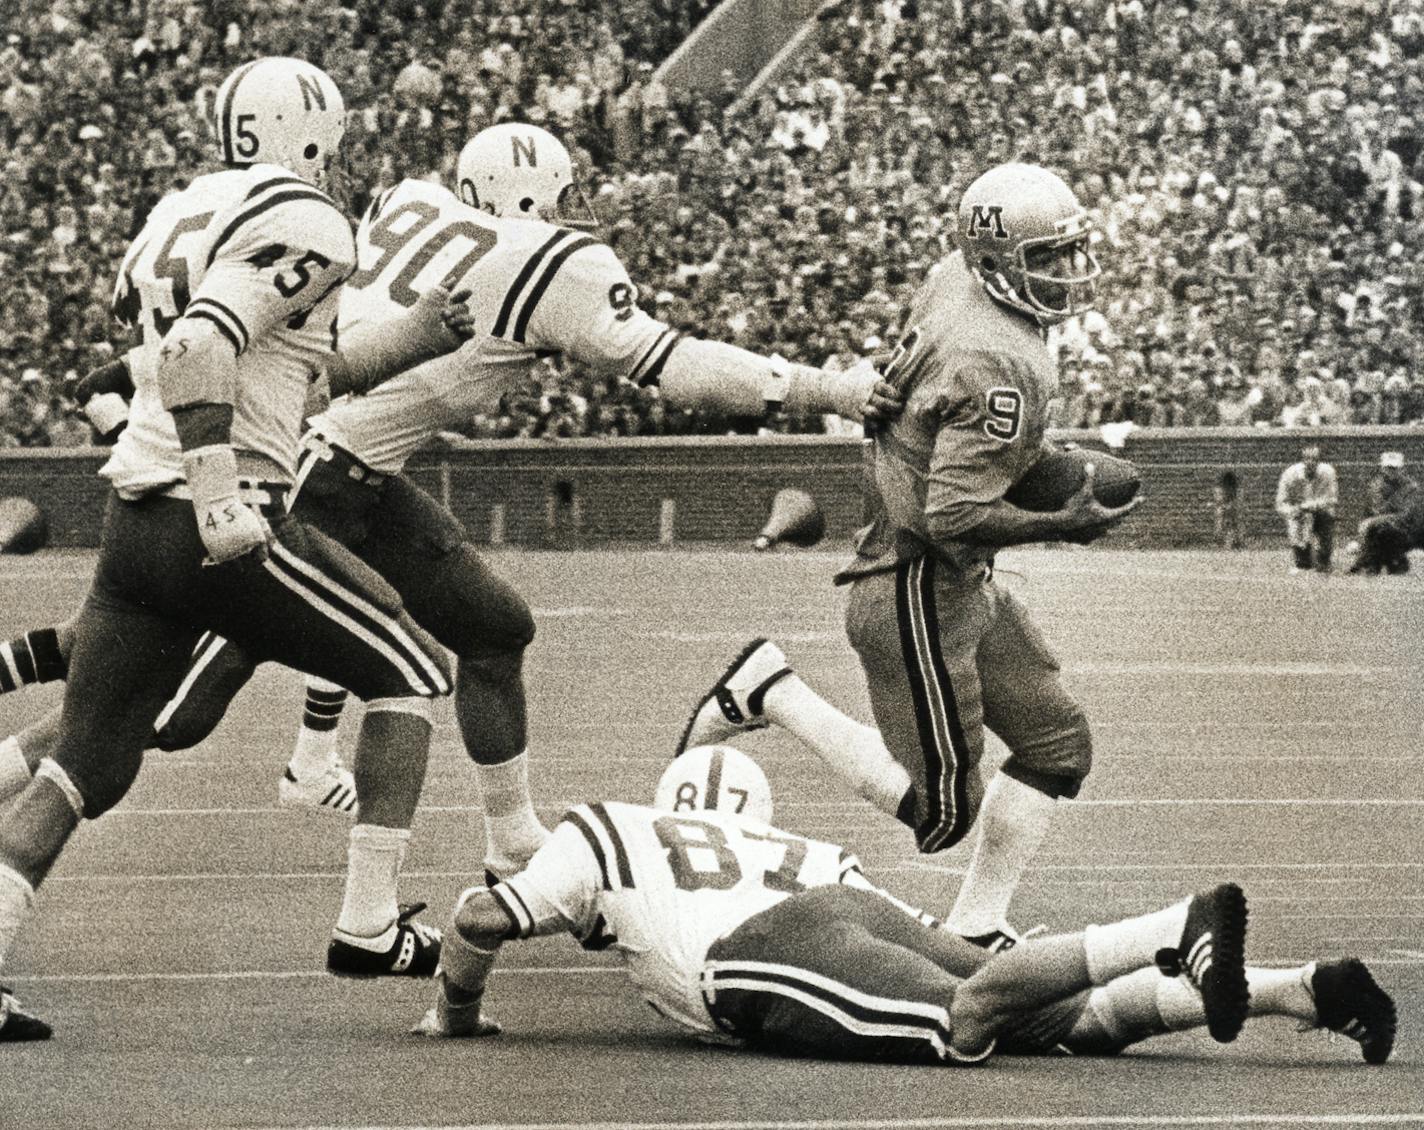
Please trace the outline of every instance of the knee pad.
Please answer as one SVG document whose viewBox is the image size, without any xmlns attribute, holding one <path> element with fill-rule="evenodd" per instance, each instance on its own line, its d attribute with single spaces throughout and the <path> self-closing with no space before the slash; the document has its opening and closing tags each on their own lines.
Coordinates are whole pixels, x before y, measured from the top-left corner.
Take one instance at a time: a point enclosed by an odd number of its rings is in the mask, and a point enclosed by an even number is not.
<svg viewBox="0 0 1424 1130">
<path fill-rule="evenodd" d="M 77 817 L 82 819 L 85 815 L 86 807 L 84 799 L 80 791 L 63 768 L 48 757 L 42 758 L 34 773 L 35 778 L 48 781 L 58 788 Z"/>
<path fill-rule="evenodd" d="M 372 699 L 366 703 L 366 713 L 397 713 L 410 715 L 429 722 L 432 716 L 431 699 L 418 696 L 406 696 Z"/>
<path fill-rule="evenodd" d="M 142 750 L 131 753 L 109 751 L 99 763 L 84 767 L 43 758 L 36 772 L 36 777 L 48 779 L 64 793 L 77 815 L 89 819 L 97 819 L 121 801 L 136 778 L 142 763 Z"/>
</svg>

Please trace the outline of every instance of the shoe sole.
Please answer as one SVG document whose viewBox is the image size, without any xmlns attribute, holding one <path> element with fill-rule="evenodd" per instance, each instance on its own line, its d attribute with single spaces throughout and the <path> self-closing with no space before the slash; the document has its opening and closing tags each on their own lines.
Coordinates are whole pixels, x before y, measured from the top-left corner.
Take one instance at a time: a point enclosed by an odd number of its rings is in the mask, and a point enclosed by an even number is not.
<svg viewBox="0 0 1424 1130">
<path fill-rule="evenodd" d="M 1366 1063 L 1377 1065 L 1385 1063 L 1392 1052 L 1397 1029 L 1397 1013 L 1395 1004 L 1385 991 L 1381 989 L 1364 963 L 1356 959 L 1346 961 L 1343 979 L 1344 995 L 1357 1003 L 1351 1010 L 1353 1016 L 1365 1024 L 1370 1034 L 1369 1038 L 1359 1041 L 1362 1055 Z"/>
<path fill-rule="evenodd" d="M 717 691 L 725 687 L 726 682 L 750 657 L 753 653 L 768 642 L 766 637 L 758 637 L 749 642 L 728 665 L 712 688 L 697 704 L 691 713 L 679 739 L 674 756 L 680 756 L 686 751 L 691 733 L 704 707 L 710 702 L 715 703 Z M 725 720 L 718 706 L 718 714 Z"/>
<path fill-rule="evenodd" d="M 1230 1043 L 1239 1035 L 1247 1018 L 1249 1003 L 1249 989 L 1245 972 L 1245 943 L 1248 913 L 1245 893 L 1235 884 L 1225 884 L 1209 896 L 1212 900 L 1211 930 L 1213 951 L 1212 964 L 1204 976 L 1200 986 L 1209 1033 L 1216 1042 Z"/>
<path fill-rule="evenodd" d="M 359 980 L 370 980 L 386 978 L 427 979 L 433 977 L 438 967 L 438 963 L 428 971 L 418 970 L 414 964 L 407 970 L 378 969 L 369 971 L 361 970 L 350 970 L 331 966 L 329 957 L 326 970 L 329 975 L 342 979 Z"/>
</svg>

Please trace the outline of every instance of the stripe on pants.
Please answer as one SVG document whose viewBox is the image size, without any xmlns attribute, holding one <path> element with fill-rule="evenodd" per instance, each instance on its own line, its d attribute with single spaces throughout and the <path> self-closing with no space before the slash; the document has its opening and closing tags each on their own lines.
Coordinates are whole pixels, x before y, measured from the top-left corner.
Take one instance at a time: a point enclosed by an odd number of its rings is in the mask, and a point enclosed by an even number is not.
<svg viewBox="0 0 1424 1130">
<path fill-rule="evenodd" d="M 222 637 L 207 631 L 199 639 L 182 682 L 152 726 L 155 731 L 161 730 L 169 723 L 176 712 L 183 704 L 203 672 L 221 652 L 227 641 Z"/>
<path fill-rule="evenodd" d="M 269 573 L 319 612 L 348 631 L 390 662 L 406 680 L 413 693 L 420 695 L 444 694 L 450 690 L 450 684 L 441 671 L 395 619 L 308 562 L 294 554 L 279 542 L 274 542 L 264 566 Z"/>
<path fill-rule="evenodd" d="M 768 994 L 794 1000 L 822 1014 L 849 1032 L 871 1038 L 894 1038 L 929 1043 L 941 1059 L 945 1057 L 950 1034 L 950 1018 L 946 1007 L 926 1001 L 885 997 L 868 993 L 826 976 L 796 966 L 752 961 L 708 961 L 706 968 L 713 992 L 732 989 Z"/>
<path fill-rule="evenodd" d="M 932 852 L 951 847 L 967 833 L 971 820 L 966 779 L 973 765 L 960 721 L 952 684 L 942 656 L 934 594 L 934 561 L 927 556 L 902 564 L 897 570 L 897 609 L 902 650 L 926 771 L 926 818 L 915 831 L 921 852 Z"/>
</svg>

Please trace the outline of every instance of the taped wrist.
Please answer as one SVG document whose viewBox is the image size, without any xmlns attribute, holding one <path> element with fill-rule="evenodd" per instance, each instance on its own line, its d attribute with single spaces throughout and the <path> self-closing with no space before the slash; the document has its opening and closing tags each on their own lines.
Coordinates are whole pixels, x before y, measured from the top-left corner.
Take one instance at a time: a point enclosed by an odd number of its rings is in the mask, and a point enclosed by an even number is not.
<svg viewBox="0 0 1424 1130">
<path fill-rule="evenodd" d="M 82 410 L 91 424 L 102 437 L 109 437 L 116 434 L 127 423 L 129 412 L 129 405 L 119 394 L 112 392 L 94 394 L 84 404 Z"/>
<path fill-rule="evenodd" d="M 183 452 L 184 473 L 190 488 L 195 509 L 201 512 L 220 502 L 237 498 L 239 489 L 235 452 L 229 444 L 213 444 Z"/>
</svg>

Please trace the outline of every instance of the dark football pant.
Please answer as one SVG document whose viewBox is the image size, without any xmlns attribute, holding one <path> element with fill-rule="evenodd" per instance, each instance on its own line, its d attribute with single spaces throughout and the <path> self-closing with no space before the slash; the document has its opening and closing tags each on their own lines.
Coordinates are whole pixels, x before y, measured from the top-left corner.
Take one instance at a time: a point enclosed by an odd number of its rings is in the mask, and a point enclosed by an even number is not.
<svg viewBox="0 0 1424 1130">
<path fill-rule="evenodd" d="M 291 507 L 292 515 L 344 545 L 394 588 L 412 619 L 461 659 L 521 652 L 532 640 L 536 629 L 528 605 L 509 583 L 494 573 L 469 542 L 466 530 L 448 510 L 406 476 L 385 476 L 372 472 L 341 449 L 323 444 L 305 447 L 298 466 L 298 488 Z M 233 698 L 249 679 L 256 665 L 251 656 L 221 640 L 199 642 L 191 667 L 157 734 L 156 745 L 165 750 L 185 749 L 204 740 L 220 722 Z"/>
<path fill-rule="evenodd" d="M 1387 514 L 1366 518 L 1359 527 L 1360 554 L 1351 569 L 1352 572 L 1378 573 L 1382 570 L 1392 573 L 1403 573 L 1409 570 L 1408 552 L 1413 546 L 1404 520 L 1401 515 Z"/>
<path fill-rule="evenodd" d="M 987 566 L 966 571 L 925 557 L 902 563 L 894 570 L 855 579 L 847 612 L 847 633 L 865 672 L 874 716 L 888 750 L 910 773 L 916 792 L 912 826 L 920 852 L 946 850 L 964 838 L 974 821 L 984 791 L 979 769 L 986 725 L 1010 750 L 1004 772 L 1052 796 L 1074 796 L 1091 765 L 1091 739 L 1084 713 L 1062 685 L 1059 664 L 1020 600 L 994 583 Z"/>
<path fill-rule="evenodd" d="M 755 1048 L 786 1055 L 909 1062 L 976 1061 L 987 1056 L 962 1057 L 951 1049 L 950 1005 L 962 978 L 945 971 L 962 964 L 964 940 L 924 925 L 879 895 L 846 886 L 828 886 L 799 892 L 751 918 L 709 947 L 703 978 L 704 1000 L 718 1027 Z"/>
<path fill-rule="evenodd" d="M 364 699 L 444 695 L 452 688 L 445 658 L 434 642 L 410 620 L 393 589 L 341 545 L 278 510 L 267 511 L 275 537 L 266 561 L 253 555 L 208 567 L 190 501 L 157 496 L 130 503 L 112 496 L 106 513 L 96 577 L 75 624 L 60 732 L 53 757 L 80 790 L 88 818 L 104 813 L 124 796 L 137 773 L 155 718 L 181 683 L 198 638 L 206 628 L 234 641 L 253 662 L 272 660 L 338 682 Z"/>
<path fill-rule="evenodd" d="M 753 917 L 709 948 L 704 976 L 704 997 L 718 1026 L 757 1048 L 782 1054 L 837 1058 L 931 1061 L 944 1059 L 939 1050 L 949 1039 L 948 1008 L 956 987 L 993 958 L 991 953 L 943 929 L 927 926 L 873 893 L 842 885 L 804 891 Z M 996 1046 L 999 1053 L 1013 1055 L 1064 1054 L 1064 1043 L 1085 1008 L 1089 993 L 1083 990 L 1028 1012 L 1008 1017 Z M 1115 1054 L 1117 1047 L 1089 1048 L 1080 1044 L 1074 1053 Z"/>
</svg>

